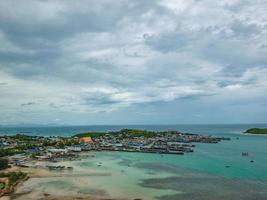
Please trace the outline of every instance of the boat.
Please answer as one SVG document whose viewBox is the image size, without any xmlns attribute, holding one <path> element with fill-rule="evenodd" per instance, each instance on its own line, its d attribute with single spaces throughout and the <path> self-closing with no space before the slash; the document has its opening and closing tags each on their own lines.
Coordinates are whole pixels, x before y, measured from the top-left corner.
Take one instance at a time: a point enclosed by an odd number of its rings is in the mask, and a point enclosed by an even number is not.
<svg viewBox="0 0 267 200">
<path fill-rule="evenodd" d="M 249 155 L 248 152 L 242 152 L 242 156 L 248 156 Z"/>
</svg>

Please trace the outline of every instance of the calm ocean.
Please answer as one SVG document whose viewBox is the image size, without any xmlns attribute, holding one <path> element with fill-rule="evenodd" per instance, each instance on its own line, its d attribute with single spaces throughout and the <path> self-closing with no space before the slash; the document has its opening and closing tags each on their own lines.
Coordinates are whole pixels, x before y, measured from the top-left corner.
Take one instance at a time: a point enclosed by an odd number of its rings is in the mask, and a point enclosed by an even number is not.
<svg viewBox="0 0 267 200">
<path fill-rule="evenodd" d="M 184 132 L 196 133 L 205 134 L 239 134 L 245 131 L 246 129 L 254 127 L 267 127 L 267 124 L 233 124 L 229 125 L 215 124 L 210 125 L 103 125 L 81 126 L 72 126 L 50 127 L 0 127 L 0 135 L 9 135 L 21 133 L 31 135 L 52 136 L 50 135 L 65 136 L 70 136 L 79 133 L 94 131 L 114 131 L 126 128 L 143 129 L 155 131 L 172 130 L 176 130 Z"/>
</svg>

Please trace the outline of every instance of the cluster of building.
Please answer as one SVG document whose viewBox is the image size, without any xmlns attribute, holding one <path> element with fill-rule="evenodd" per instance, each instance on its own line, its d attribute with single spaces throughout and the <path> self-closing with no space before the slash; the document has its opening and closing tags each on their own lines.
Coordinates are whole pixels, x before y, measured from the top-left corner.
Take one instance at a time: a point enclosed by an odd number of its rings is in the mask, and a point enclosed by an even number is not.
<svg viewBox="0 0 267 200">
<path fill-rule="evenodd" d="M 78 157 L 77 152 L 80 151 L 80 147 L 75 146 L 81 143 L 80 139 L 76 139 L 69 137 L 43 137 L 35 136 L 19 135 L 12 136 L 0 136 L 0 157 L 6 158 L 9 160 L 9 164 L 13 165 L 24 166 L 26 167 L 25 163 L 32 160 L 47 161 L 55 162 L 61 159 L 67 159 L 72 160 Z"/>
<path fill-rule="evenodd" d="M 194 151 L 195 143 L 217 143 L 222 140 L 226 140 L 229 138 L 216 137 L 193 134 L 184 134 L 176 131 L 158 132 L 152 132 L 129 130 L 121 130 L 121 131 L 103 134 L 104 133 L 98 135 L 97 133 L 91 134 L 81 134 L 71 137 L 44 137 L 20 135 L 14 136 L 4 136 L 0 137 L 0 148 L 3 150 L 9 150 L 7 156 L 9 160 L 10 164 L 24 166 L 24 163 L 30 160 L 35 159 L 41 161 L 47 161 L 56 162 L 59 160 L 65 159 L 72 160 L 77 158 L 79 152 L 86 151 L 114 151 L 137 152 L 149 153 L 170 154 L 182 154 L 192 152 Z"/>
</svg>

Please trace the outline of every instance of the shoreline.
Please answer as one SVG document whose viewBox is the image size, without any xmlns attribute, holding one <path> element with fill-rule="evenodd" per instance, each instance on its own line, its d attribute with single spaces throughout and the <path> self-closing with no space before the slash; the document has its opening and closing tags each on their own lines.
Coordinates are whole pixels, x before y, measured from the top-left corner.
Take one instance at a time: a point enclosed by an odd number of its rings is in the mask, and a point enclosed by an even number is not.
<svg viewBox="0 0 267 200">
<path fill-rule="evenodd" d="M 113 168 L 116 162 L 107 160 L 103 157 L 99 156 L 91 157 L 91 156 L 84 159 L 85 160 L 67 161 L 61 161 L 56 164 L 75 167 L 73 171 L 57 171 L 40 168 L 32 168 L 34 167 L 24 168 L 16 167 L 11 170 L 20 170 L 24 172 L 29 172 L 29 179 L 18 186 L 13 193 L 0 200 L 34 200 L 38 199 L 49 200 L 61 200 L 63 199 L 70 200 L 76 199 L 85 200 L 151 200 L 156 191 L 157 196 L 161 196 L 161 194 L 175 194 L 167 190 L 159 193 L 157 189 L 150 194 L 146 194 L 146 191 L 151 189 L 145 188 L 141 188 L 140 193 L 133 192 L 139 187 L 137 183 L 125 182 L 130 185 L 131 190 L 128 191 L 128 186 L 121 190 L 121 187 L 113 186 L 112 181 L 113 177 L 117 177 L 119 180 L 128 173 L 136 173 L 136 169 L 132 167 L 123 166 L 119 169 L 117 168 Z M 94 167 L 85 168 L 79 164 L 85 161 L 86 162 L 96 163 Z M 102 161 L 102 166 L 100 167 L 96 166 Z M 124 188 L 121 184 L 126 179 L 122 179 L 120 185 Z M 120 171 L 124 168 L 125 172 Z M 34 161 L 30 164 L 34 165 Z M 103 181 L 100 180 L 107 180 L 107 182 Z"/>
<path fill-rule="evenodd" d="M 267 134 L 259 134 L 247 133 L 243 133 L 242 135 L 255 136 L 267 136 Z"/>
<path fill-rule="evenodd" d="M 27 173 L 27 177 L 25 179 L 21 180 L 15 185 L 13 187 L 11 192 L 4 195 L 0 197 L 0 200 L 4 200 L 29 199 L 22 196 L 29 195 L 31 200 L 35 200 L 38 196 L 39 199 L 41 195 L 43 199 L 48 200 L 71 200 L 75 199 L 86 200 L 124 200 L 124 198 L 113 198 L 108 196 L 102 197 L 98 195 L 84 194 L 76 192 L 69 194 L 59 194 L 43 192 L 37 192 L 33 190 L 31 191 L 20 191 L 23 185 L 28 185 L 27 181 L 46 179 L 57 180 L 69 178 L 89 177 L 102 176 L 110 176 L 110 173 L 103 173 L 91 171 L 87 173 L 82 174 L 78 174 L 67 171 L 52 171 L 46 168 L 34 168 L 34 166 L 38 161 L 35 162 L 31 161 L 28 164 L 32 165 L 27 168 L 17 166 L 0 171 L 5 173 L 12 172 L 17 172 L 21 171 L 22 172 Z M 61 164 L 66 164 L 73 167 L 72 161 L 60 161 Z"/>
<path fill-rule="evenodd" d="M 140 191 L 140 193 L 133 193 L 133 187 L 130 193 L 126 190 L 122 189 L 123 193 L 121 193 L 121 188 L 117 187 L 109 186 L 113 182 L 104 182 L 105 186 L 98 185 L 94 181 L 98 181 L 99 179 L 112 180 L 107 177 L 116 177 L 122 182 L 128 179 L 121 179 L 121 176 L 117 176 L 118 172 L 125 175 L 133 173 L 133 162 L 130 168 L 128 168 L 126 163 L 119 168 L 114 168 L 113 161 L 97 155 L 93 157 L 85 157 L 81 160 L 71 161 L 61 161 L 56 164 L 74 167 L 74 171 L 51 171 L 47 169 L 30 167 L 28 168 L 15 167 L 10 170 L 20 170 L 24 172 L 30 172 L 29 174 L 30 178 L 26 181 L 18 185 L 15 191 L 11 194 L 0 199 L 1 200 L 34 200 L 38 199 L 49 200 L 59 200 L 63 199 L 70 200 L 74 199 L 87 200 L 142 200 L 152 200 L 152 198 L 147 197 L 145 191 L 151 189 L 154 196 L 154 190 L 153 182 L 145 182 L 147 183 L 151 183 L 153 187 L 147 187 Z M 166 166 L 166 170 L 170 175 L 161 177 L 157 176 L 154 179 L 154 175 L 150 176 L 142 176 L 143 179 L 148 180 L 162 180 L 162 181 L 175 179 L 180 180 L 187 180 L 191 175 L 185 179 L 176 175 L 171 176 L 172 173 L 184 173 Z M 94 167 L 89 164 L 87 169 L 80 165 L 84 161 L 82 160 L 88 161 L 97 165 L 99 161 L 103 162 L 101 167 Z M 162 186 L 167 194 L 165 195 L 183 195 L 177 191 L 172 191 L 168 190 Z M 112 172 L 112 176 L 103 177 L 99 176 L 101 173 L 94 173 L 98 171 L 99 172 L 104 171 L 108 172 L 108 171 Z M 160 196 L 164 199 L 164 193 L 160 191 L 160 195 L 156 195 L 153 197 Z M 153 163 L 151 167 L 148 163 L 148 166 L 142 169 L 153 169 Z M 51 185 L 49 187 L 42 185 L 47 183 Z M 111 187 L 115 193 L 110 192 L 109 187 Z M 162 170 L 160 163 L 159 168 L 155 170 Z M 124 169 L 126 171 L 121 173 L 120 169 Z M 73 186 L 68 184 L 73 181 Z M 32 166 L 37 162 L 31 162 Z M 96 190 L 98 186 L 102 190 Z M 137 184 L 129 182 L 131 183 L 125 182 L 128 184 Z M 120 159 L 121 160 L 127 159 L 127 157 Z M 229 179 L 230 182 L 235 179 Z M 83 188 L 86 184 L 86 190 Z M 197 177 L 193 176 L 195 178 L 199 177 L 196 173 Z M 187 191 L 187 188 L 182 189 Z M 104 190 L 108 193 L 103 193 Z M 80 189 L 76 188 L 82 186 Z M 134 155 L 140 155 L 139 153 Z M 113 157 L 107 157 L 112 159 Z M 203 177 L 203 174 L 199 175 Z M 159 188 L 155 190 L 161 189 Z"/>
</svg>

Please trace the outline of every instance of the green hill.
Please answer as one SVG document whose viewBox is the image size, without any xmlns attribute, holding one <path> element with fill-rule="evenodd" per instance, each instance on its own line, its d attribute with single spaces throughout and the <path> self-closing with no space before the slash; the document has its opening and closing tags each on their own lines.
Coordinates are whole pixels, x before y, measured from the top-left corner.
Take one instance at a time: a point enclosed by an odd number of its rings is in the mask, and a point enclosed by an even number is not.
<svg viewBox="0 0 267 200">
<path fill-rule="evenodd" d="M 78 138 L 89 136 L 93 138 L 95 138 L 103 136 L 107 136 L 107 137 L 113 134 L 117 134 L 121 136 L 123 138 L 140 137 L 152 137 L 156 135 L 154 134 L 160 134 L 157 132 L 149 131 L 145 130 L 131 129 L 123 129 L 119 131 L 105 132 L 96 132 L 82 133 L 74 135 L 73 137 L 80 137 Z"/>
<path fill-rule="evenodd" d="M 252 128 L 247 130 L 243 133 L 256 134 L 267 134 L 267 128 Z"/>
</svg>

